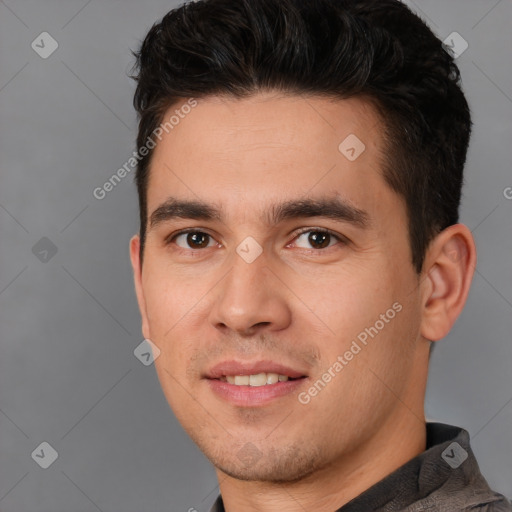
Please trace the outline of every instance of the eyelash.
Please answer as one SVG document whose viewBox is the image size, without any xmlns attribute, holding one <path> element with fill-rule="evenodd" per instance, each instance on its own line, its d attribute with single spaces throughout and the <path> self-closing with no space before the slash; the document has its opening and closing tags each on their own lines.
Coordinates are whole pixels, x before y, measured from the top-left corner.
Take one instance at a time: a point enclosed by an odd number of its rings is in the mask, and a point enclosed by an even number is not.
<svg viewBox="0 0 512 512">
<path fill-rule="evenodd" d="M 345 245 L 350 241 L 347 238 L 331 230 L 324 228 L 303 228 L 295 233 L 292 241 L 305 233 L 311 232 L 327 234 L 338 240 L 336 241 Z M 196 228 L 189 228 L 172 234 L 165 238 L 164 243 L 167 246 L 174 242 L 178 236 L 191 233 L 199 233 L 204 234 L 214 239 L 214 237 L 207 232 Z M 200 251 L 203 249 L 192 249 L 194 248 L 184 249 L 178 246 L 177 245 L 179 251 L 188 252 L 193 252 Z M 324 252 L 335 246 L 330 246 L 323 249 L 317 249 L 311 248 L 310 251 L 317 252 Z"/>
</svg>

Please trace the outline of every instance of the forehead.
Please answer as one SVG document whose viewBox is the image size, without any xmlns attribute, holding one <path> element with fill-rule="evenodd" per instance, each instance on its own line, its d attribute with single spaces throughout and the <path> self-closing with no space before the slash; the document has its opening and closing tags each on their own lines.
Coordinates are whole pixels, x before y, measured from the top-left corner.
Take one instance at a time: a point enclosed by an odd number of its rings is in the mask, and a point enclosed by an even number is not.
<svg viewBox="0 0 512 512">
<path fill-rule="evenodd" d="M 185 103 L 174 105 L 164 116 L 163 123 L 174 114 L 179 114 L 179 121 L 161 139 L 154 150 L 148 184 L 148 214 L 152 212 L 170 196 L 213 202 L 228 213 L 245 217 L 262 206 L 291 199 L 319 196 L 335 193 L 352 203 L 365 203 L 365 210 L 378 198 L 382 202 L 384 194 L 394 195 L 382 178 L 381 165 L 384 149 L 380 119 L 371 105 L 359 99 L 336 100 L 311 96 L 286 96 L 269 93 L 261 93 L 249 98 L 240 99 L 213 97 L 198 99 L 195 108 L 179 110 Z"/>
</svg>

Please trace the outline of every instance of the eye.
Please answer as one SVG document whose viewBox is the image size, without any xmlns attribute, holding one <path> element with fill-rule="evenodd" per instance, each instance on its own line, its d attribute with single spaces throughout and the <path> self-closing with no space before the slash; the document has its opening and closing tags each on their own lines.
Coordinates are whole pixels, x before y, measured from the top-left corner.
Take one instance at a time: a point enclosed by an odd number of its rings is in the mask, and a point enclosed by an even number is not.
<svg viewBox="0 0 512 512">
<path fill-rule="evenodd" d="M 343 240 L 341 237 L 336 235 L 328 230 L 320 229 L 310 229 L 301 233 L 295 238 L 294 243 L 295 246 L 307 249 L 325 249 L 334 245 Z"/>
<path fill-rule="evenodd" d="M 187 231 L 176 234 L 169 242 L 175 242 L 177 246 L 183 249 L 202 249 L 214 246 L 216 243 L 212 236 L 204 232 L 198 231 Z"/>
</svg>

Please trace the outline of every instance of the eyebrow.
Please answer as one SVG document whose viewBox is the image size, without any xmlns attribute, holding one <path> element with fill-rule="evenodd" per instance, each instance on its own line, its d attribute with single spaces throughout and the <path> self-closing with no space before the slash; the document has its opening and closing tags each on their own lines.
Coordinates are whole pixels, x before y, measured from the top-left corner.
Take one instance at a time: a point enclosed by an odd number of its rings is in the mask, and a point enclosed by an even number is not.
<svg viewBox="0 0 512 512">
<path fill-rule="evenodd" d="M 264 221 L 269 225 L 276 225 L 285 220 L 310 217 L 324 217 L 338 221 L 347 222 L 361 228 L 368 228 L 370 224 L 370 217 L 367 212 L 358 208 L 337 196 L 330 198 L 320 198 L 316 199 L 310 198 L 287 201 L 271 205 L 264 215 Z M 222 214 L 220 209 L 215 205 L 195 200 L 184 200 L 170 197 L 154 210 L 149 219 L 150 230 L 163 222 L 179 218 L 208 221 L 215 220 L 222 221 Z"/>
</svg>

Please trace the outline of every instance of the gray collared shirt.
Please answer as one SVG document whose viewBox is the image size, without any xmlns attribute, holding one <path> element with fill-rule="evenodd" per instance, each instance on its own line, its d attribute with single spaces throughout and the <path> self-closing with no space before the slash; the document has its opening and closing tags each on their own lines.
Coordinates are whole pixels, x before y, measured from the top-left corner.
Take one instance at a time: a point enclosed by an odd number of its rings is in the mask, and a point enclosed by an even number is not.
<svg viewBox="0 0 512 512">
<path fill-rule="evenodd" d="M 440 423 L 426 423 L 427 433 L 427 450 L 411 460 L 343 506 L 335 512 L 394 512 L 398 511 L 411 512 L 427 511 L 438 512 L 470 511 L 475 512 L 512 512 L 512 504 L 502 495 L 492 491 L 482 475 L 470 445 L 468 432 L 461 428 Z M 209 512 L 226 512 L 220 495 Z"/>
</svg>

